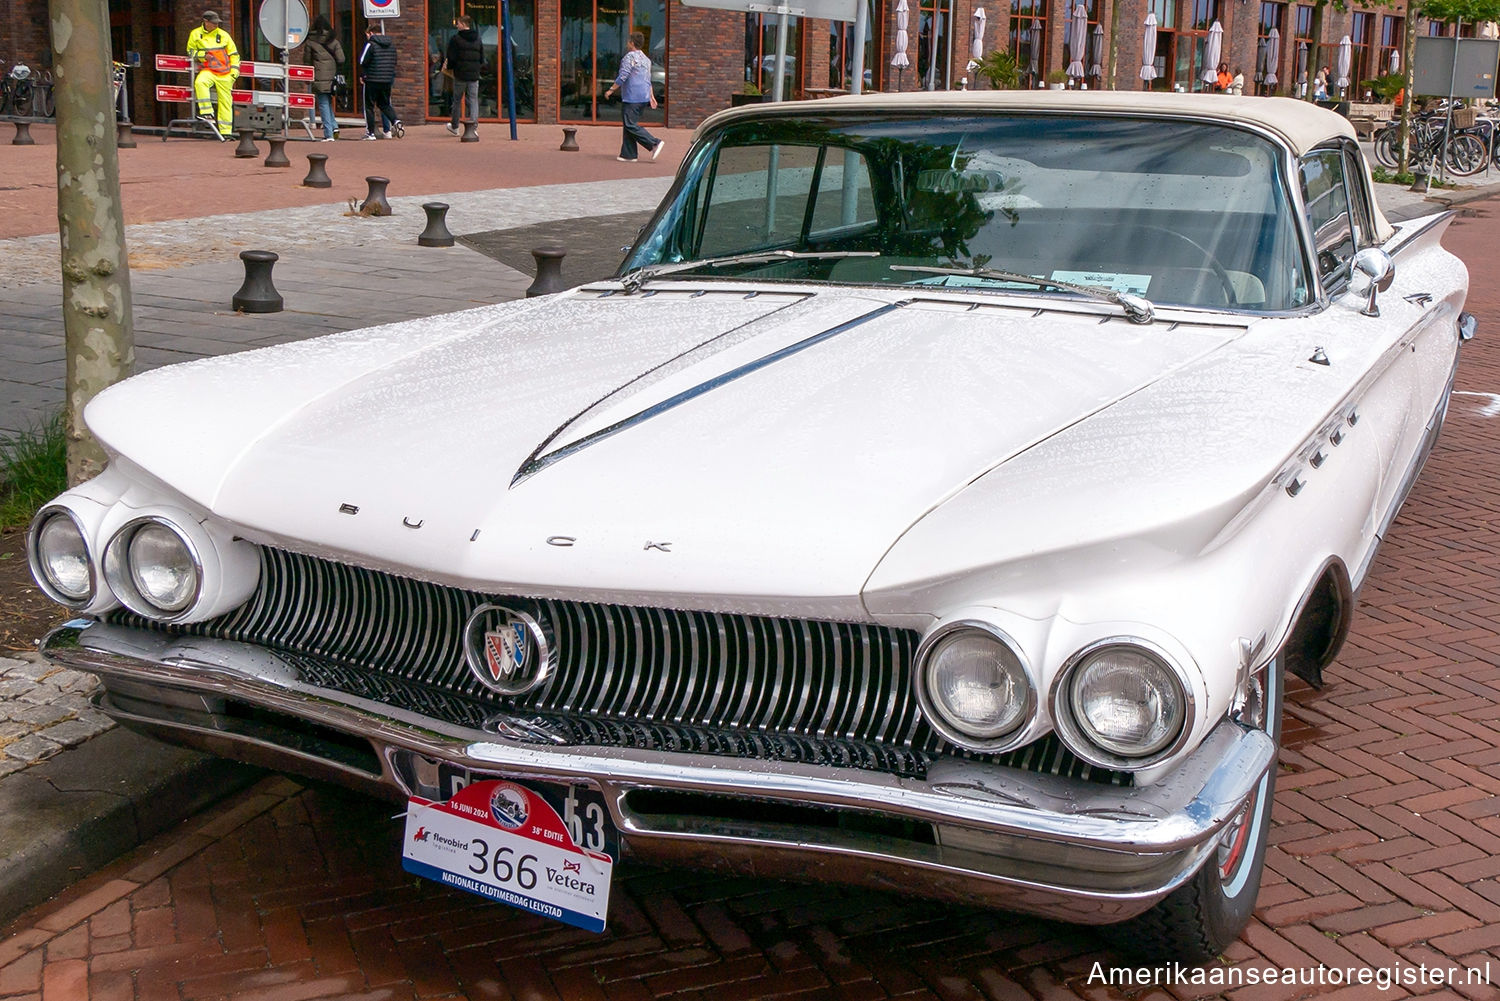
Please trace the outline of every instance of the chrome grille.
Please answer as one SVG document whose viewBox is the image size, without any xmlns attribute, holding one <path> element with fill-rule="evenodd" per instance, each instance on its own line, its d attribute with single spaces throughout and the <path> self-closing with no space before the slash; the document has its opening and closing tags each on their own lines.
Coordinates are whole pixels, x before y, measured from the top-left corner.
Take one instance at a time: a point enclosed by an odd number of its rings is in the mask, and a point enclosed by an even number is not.
<svg viewBox="0 0 1500 1001">
<path fill-rule="evenodd" d="M 950 746 L 921 720 L 911 683 L 911 661 L 920 637 L 916 632 L 863 624 L 719 614 L 710 612 L 501 597 L 452 588 L 271 549 L 262 549 L 262 584 L 250 602 L 225 617 L 168 631 L 268 646 L 288 656 L 311 682 L 464 725 L 481 724 L 496 711 L 534 716 L 566 732 L 569 742 L 669 749 L 839 764 L 919 775 L 935 755 L 970 755 Z M 481 684 L 466 667 L 461 628 L 475 607 L 490 601 L 524 607 L 550 624 L 559 656 L 557 671 L 546 686 L 522 696 L 500 696 Z M 1121 775 L 1090 768 L 1051 739 L 989 760 L 1096 781 L 1121 782 Z M 118 620 L 152 628 L 147 620 L 117 612 Z"/>
</svg>

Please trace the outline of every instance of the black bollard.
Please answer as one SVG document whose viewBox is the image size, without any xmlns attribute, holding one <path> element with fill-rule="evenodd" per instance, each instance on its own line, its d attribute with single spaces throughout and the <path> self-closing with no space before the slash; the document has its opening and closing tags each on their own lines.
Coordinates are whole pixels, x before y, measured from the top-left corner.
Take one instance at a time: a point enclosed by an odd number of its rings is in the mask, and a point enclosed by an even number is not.
<svg viewBox="0 0 1500 1001">
<path fill-rule="evenodd" d="M 30 134 L 29 130 L 31 122 L 17 119 L 13 122 L 16 128 L 16 134 L 12 141 L 12 145 L 35 145 L 35 141 Z"/>
<path fill-rule="evenodd" d="M 579 148 L 576 137 L 577 133 L 577 128 L 564 126 L 563 129 L 564 136 L 563 141 L 559 149 L 562 151 L 579 151 Z"/>
<path fill-rule="evenodd" d="M 283 299 L 274 287 L 272 280 L 272 269 L 278 258 L 278 254 L 268 251 L 251 250 L 242 252 L 238 255 L 245 265 L 245 281 L 232 300 L 234 310 L 245 313 L 267 313 L 281 311 L 283 307 Z"/>
<path fill-rule="evenodd" d="M 422 205 L 427 217 L 426 229 L 419 235 L 418 242 L 419 246 L 430 247 L 454 247 L 455 239 L 445 225 L 445 214 L 449 208 L 448 204 L 440 202 L 429 202 Z"/>
<path fill-rule="evenodd" d="M 291 167 L 291 162 L 287 156 L 284 148 L 287 141 L 285 136 L 268 136 L 267 140 L 270 145 L 270 151 L 264 162 L 264 166 L 275 168 L 287 168 Z"/>
<path fill-rule="evenodd" d="M 463 132 L 461 138 L 461 143 L 475 143 L 480 141 L 477 128 L 477 122 L 473 121 L 468 121 L 464 123 Z"/>
<path fill-rule="evenodd" d="M 254 139 L 254 131 L 249 129 L 242 129 L 238 131 L 239 141 L 234 153 L 235 158 L 259 158 L 259 151 Z"/>
<path fill-rule="evenodd" d="M 373 216 L 388 216 L 392 214 L 392 210 L 386 198 L 386 189 L 389 182 L 388 178 L 377 176 L 367 176 L 368 191 L 366 199 L 361 203 L 359 211 L 362 215 Z"/>
<path fill-rule="evenodd" d="M 137 144 L 133 136 L 133 124 L 128 121 L 117 121 L 117 127 L 116 144 L 118 149 L 136 149 Z"/>
<path fill-rule="evenodd" d="M 303 186 L 314 188 L 331 188 L 333 183 L 326 171 L 327 154 L 315 153 L 306 155 L 309 162 L 309 170 L 302 183 Z"/>
<path fill-rule="evenodd" d="M 530 250 L 536 264 L 536 279 L 525 291 L 525 297 L 533 297 L 561 291 L 566 288 L 561 271 L 561 262 L 566 253 L 565 247 L 546 247 Z"/>
</svg>

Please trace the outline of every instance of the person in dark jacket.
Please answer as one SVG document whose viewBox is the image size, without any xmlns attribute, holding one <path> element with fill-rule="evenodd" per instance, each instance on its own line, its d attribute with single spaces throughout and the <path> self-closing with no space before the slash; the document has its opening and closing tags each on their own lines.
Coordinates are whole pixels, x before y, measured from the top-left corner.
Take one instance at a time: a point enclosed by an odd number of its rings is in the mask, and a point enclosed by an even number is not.
<svg viewBox="0 0 1500 1001">
<path fill-rule="evenodd" d="M 396 48 L 389 37 L 380 33 L 372 23 L 367 29 L 367 42 L 358 60 L 364 84 L 364 106 L 367 128 L 364 140 L 396 137 L 404 136 L 404 126 L 391 107 L 390 97 L 396 74 L 398 57 Z M 376 129 L 376 113 L 378 109 L 382 128 Z"/>
<path fill-rule="evenodd" d="M 314 69 L 314 77 L 311 89 L 315 98 L 317 114 L 322 126 L 324 141 L 334 141 L 338 129 L 333 102 L 334 81 L 346 56 L 341 43 L 335 35 L 327 17 L 320 14 L 314 19 L 311 30 L 306 40 L 307 50 Z"/>
<path fill-rule="evenodd" d="M 454 25 L 459 31 L 448 41 L 444 61 L 445 68 L 451 72 L 453 88 L 450 123 L 447 127 L 450 134 L 459 135 L 460 100 L 467 102 L 467 121 L 474 123 L 477 131 L 479 82 L 484 64 L 484 49 L 478 32 L 469 16 L 461 15 L 454 19 Z"/>
</svg>

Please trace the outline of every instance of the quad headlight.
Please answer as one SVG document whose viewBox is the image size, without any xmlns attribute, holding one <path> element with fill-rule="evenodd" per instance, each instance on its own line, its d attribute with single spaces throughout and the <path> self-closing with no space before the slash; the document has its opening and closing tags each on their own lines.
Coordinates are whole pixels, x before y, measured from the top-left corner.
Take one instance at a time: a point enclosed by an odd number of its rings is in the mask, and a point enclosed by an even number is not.
<svg viewBox="0 0 1500 1001">
<path fill-rule="evenodd" d="M 240 606 L 253 592 L 259 581 L 259 551 L 255 546 L 230 534 L 223 525 L 198 519 L 177 508 L 162 506 L 136 510 L 130 519 L 106 527 L 108 542 L 104 545 L 102 564 L 104 581 L 123 605 L 140 615 L 160 621 L 178 623 L 198 622 Z"/>
<path fill-rule="evenodd" d="M 1065 666 L 1054 689 L 1054 716 L 1059 735 L 1076 754 L 1093 764 L 1114 768 L 1139 768 L 1160 760 L 1176 750 L 1185 734 L 1192 704 L 1186 687 L 1163 653 L 1138 640 L 1111 640 L 1083 649 Z"/>
<path fill-rule="evenodd" d="M 52 599 L 72 608 L 83 608 L 91 602 L 96 592 L 95 574 L 84 532 L 72 511 L 61 507 L 49 507 L 39 513 L 29 534 L 28 557 L 34 579 Z"/>
<path fill-rule="evenodd" d="M 1036 706 L 1034 688 L 1017 647 L 1002 632 L 987 624 L 973 620 L 948 623 L 926 637 L 917 652 L 917 694 L 927 723 L 956 745 L 975 750 L 993 751 L 1005 748 L 1022 733 Z"/>
<path fill-rule="evenodd" d="M 201 561 L 181 530 L 164 519 L 146 516 L 129 522 L 117 531 L 106 546 L 103 565 L 106 581 L 126 607 L 146 617 L 173 619 L 192 606 L 202 587 L 203 572 Z"/>
</svg>

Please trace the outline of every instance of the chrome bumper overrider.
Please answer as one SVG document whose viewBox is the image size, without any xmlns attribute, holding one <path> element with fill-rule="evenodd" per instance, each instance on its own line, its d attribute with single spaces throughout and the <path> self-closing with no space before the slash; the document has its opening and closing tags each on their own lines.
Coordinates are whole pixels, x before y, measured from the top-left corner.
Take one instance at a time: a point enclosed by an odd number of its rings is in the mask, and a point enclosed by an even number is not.
<svg viewBox="0 0 1500 1001">
<path fill-rule="evenodd" d="M 602 791 L 628 854 L 641 859 L 774 876 L 853 883 L 1097 924 L 1121 920 L 1143 911 L 1191 876 L 1213 851 L 1219 830 L 1236 815 L 1277 755 L 1268 735 L 1224 721 L 1167 779 L 1145 788 L 1116 788 L 956 759 L 939 761 L 922 780 L 857 769 L 605 747 L 547 746 L 502 740 L 492 733 L 458 727 L 302 682 L 296 668 L 265 648 L 76 620 L 44 639 L 42 652 L 57 664 L 99 674 L 107 683 L 99 707 L 126 725 L 214 753 L 335 781 L 401 801 L 412 792 L 432 798 L 439 763 L 512 778 L 588 784 Z"/>
</svg>

